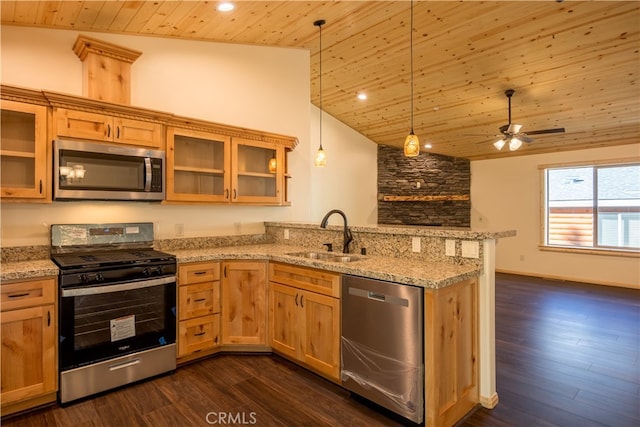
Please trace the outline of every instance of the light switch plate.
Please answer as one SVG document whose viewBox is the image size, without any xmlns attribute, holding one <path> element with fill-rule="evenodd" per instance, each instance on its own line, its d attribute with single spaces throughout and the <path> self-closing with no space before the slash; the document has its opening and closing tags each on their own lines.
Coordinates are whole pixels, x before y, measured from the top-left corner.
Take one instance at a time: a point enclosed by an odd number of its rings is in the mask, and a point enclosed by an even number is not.
<svg viewBox="0 0 640 427">
<path fill-rule="evenodd" d="M 462 257 L 471 258 L 479 258 L 479 241 L 462 241 L 461 249 Z"/>
<path fill-rule="evenodd" d="M 447 239 L 445 242 L 445 252 L 446 256 L 455 256 L 456 254 L 456 249 L 455 240 Z"/>
<path fill-rule="evenodd" d="M 412 237 L 412 252 L 421 252 L 421 242 L 420 237 Z"/>
</svg>

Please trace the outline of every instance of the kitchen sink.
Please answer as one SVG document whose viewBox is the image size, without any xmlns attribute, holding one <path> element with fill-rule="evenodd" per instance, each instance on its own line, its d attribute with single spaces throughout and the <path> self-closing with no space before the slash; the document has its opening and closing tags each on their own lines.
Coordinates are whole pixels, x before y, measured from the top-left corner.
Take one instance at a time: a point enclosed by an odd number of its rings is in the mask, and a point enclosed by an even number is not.
<svg viewBox="0 0 640 427">
<path fill-rule="evenodd" d="M 363 259 L 363 257 L 349 254 L 336 253 L 328 252 L 297 252 L 285 254 L 290 256 L 299 257 L 310 259 L 314 259 L 323 261 L 334 262 L 347 263 L 357 261 Z"/>
</svg>

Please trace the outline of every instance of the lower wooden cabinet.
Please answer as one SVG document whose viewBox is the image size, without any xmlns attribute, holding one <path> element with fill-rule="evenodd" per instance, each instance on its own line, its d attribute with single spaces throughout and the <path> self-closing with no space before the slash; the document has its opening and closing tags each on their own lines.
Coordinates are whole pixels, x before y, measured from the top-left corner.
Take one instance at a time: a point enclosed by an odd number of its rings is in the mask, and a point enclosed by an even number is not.
<svg viewBox="0 0 640 427">
<path fill-rule="evenodd" d="M 178 334 L 177 338 L 178 356 L 178 361 L 185 361 L 209 354 L 217 349 L 220 345 L 220 262 L 198 262 L 178 265 Z"/>
<path fill-rule="evenodd" d="M 222 345 L 256 345 L 267 346 L 266 326 L 267 319 L 266 314 L 266 262 L 260 261 L 227 261 L 222 263 L 221 318 Z"/>
<path fill-rule="evenodd" d="M 335 381 L 339 381 L 340 369 L 340 301 L 338 297 L 340 290 L 340 275 L 312 269 L 271 262 L 270 267 L 269 298 L 269 326 L 270 332 L 269 343 L 272 348 L 281 354 L 300 362 L 317 372 Z M 314 288 L 315 292 L 309 290 Z"/>
<path fill-rule="evenodd" d="M 55 401 L 57 389 L 57 353 L 56 338 L 57 334 L 56 295 L 57 286 L 55 277 L 46 279 L 25 281 L 10 283 L 3 283 L 0 287 L 2 305 L 1 322 L 1 391 L 0 395 L 2 415 L 6 415 L 46 403 Z"/>
</svg>

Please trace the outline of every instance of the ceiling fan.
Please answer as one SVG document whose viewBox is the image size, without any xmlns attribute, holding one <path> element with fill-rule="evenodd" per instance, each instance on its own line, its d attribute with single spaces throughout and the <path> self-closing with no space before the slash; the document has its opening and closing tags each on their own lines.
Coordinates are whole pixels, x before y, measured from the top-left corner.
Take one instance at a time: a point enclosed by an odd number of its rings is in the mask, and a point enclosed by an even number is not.
<svg viewBox="0 0 640 427">
<path fill-rule="evenodd" d="M 520 148 L 523 142 L 530 143 L 535 140 L 527 135 L 534 135 L 556 133 L 565 133 L 565 128 L 556 128 L 540 130 L 530 131 L 526 133 L 522 132 L 521 133 L 522 125 L 513 123 L 511 121 L 511 99 L 516 90 L 509 89 L 504 92 L 508 99 L 508 124 L 502 126 L 498 129 L 502 135 L 500 139 L 493 144 L 496 149 L 501 150 L 508 143 L 510 151 L 514 151 Z"/>
</svg>

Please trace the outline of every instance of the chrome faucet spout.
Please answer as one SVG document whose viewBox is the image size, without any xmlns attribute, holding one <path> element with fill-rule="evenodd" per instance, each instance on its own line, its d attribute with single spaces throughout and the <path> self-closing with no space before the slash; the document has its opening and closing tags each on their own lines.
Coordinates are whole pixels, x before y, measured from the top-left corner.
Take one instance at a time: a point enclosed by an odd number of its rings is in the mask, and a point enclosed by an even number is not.
<svg viewBox="0 0 640 427">
<path fill-rule="evenodd" d="M 325 229 L 327 226 L 328 220 L 330 216 L 337 213 L 342 216 L 344 221 L 343 240 L 343 253 L 349 253 L 349 245 L 353 240 L 353 236 L 347 224 L 347 218 L 344 212 L 340 210 L 334 209 L 328 212 L 324 217 L 321 222 L 320 227 Z"/>
</svg>

